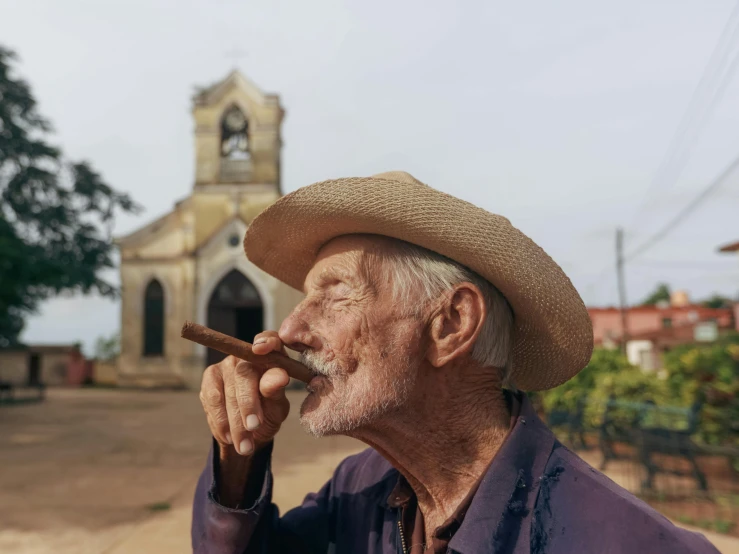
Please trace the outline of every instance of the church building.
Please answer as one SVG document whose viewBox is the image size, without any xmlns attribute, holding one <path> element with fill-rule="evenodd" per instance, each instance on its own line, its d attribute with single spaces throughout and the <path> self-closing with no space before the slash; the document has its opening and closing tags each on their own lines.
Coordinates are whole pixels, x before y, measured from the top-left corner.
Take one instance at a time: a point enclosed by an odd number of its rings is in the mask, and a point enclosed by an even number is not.
<svg viewBox="0 0 739 554">
<path fill-rule="evenodd" d="M 280 196 L 281 123 L 284 113 L 277 95 L 264 93 L 235 70 L 222 81 L 196 93 L 192 109 L 195 125 L 195 175 L 192 195 L 176 203 L 172 211 L 138 230 L 117 240 L 121 255 L 122 315 L 121 328 L 121 351 L 118 361 L 118 383 L 122 386 L 199 388 L 203 369 L 222 358 L 220 354 L 180 338 L 180 328 L 187 319 L 248 341 L 263 329 L 276 329 L 301 298 L 301 294 L 263 272 L 248 261 L 243 251 L 242 241 L 250 221 Z"/>
</svg>

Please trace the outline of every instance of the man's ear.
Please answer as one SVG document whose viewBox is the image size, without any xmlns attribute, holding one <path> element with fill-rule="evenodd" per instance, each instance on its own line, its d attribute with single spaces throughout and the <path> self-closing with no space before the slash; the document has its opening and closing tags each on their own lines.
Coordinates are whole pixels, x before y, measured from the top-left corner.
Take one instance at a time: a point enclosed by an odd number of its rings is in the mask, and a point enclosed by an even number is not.
<svg viewBox="0 0 739 554">
<path fill-rule="evenodd" d="M 460 358 L 471 351 L 480 333 L 487 314 L 487 308 L 481 291 L 474 284 L 465 282 L 457 285 L 443 297 L 439 299 L 440 304 L 428 327 L 429 339 L 429 345 L 426 356 L 430 364 L 435 367 L 440 367 L 455 359 Z"/>
</svg>

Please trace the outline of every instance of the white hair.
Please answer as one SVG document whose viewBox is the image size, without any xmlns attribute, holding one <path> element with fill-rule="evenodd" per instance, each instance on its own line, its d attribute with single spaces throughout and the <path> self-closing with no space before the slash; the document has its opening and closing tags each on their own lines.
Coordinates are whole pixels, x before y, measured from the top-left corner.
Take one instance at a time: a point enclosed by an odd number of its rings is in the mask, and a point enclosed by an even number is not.
<svg viewBox="0 0 739 554">
<path fill-rule="evenodd" d="M 510 377 L 511 369 L 511 351 L 513 320 L 513 312 L 508 302 L 498 289 L 485 279 L 470 269 L 442 255 L 419 246 L 395 239 L 391 239 L 393 246 L 389 253 L 383 252 L 381 256 L 389 262 L 389 276 L 396 302 L 415 307 L 421 308 L 429 301 L 435 299 L 459 283 L 468 282 L 476 286 L 481 292 L 487 308 L 487 315 L 480 333 L 471 353 L 472 359 L 485 367 L 495 367 L 503 370 L 502 381 L 504 386 L 513 387 Z"/>
<path fill-rule="evenodd" d="M 403 357 L 393 365 L 380 365 L 369 379 L 366 374 L 338 395 L 334 395 L 330 408 L 320 415 L 306 414 L 301 406 L 301 423 L 305 430 L 316 437 L 349 433 L 355 429 L 369 425 L 384 415 L 394 411 L 405 405 L 414 388 L 417 374 L 417 367 L 409 357 Z M 342 384 L 346 388 L 346 375 L 344 370 L 335 360 L 327 361 L 319 354 L 311 350 L 305 350 L 300 355 L 301 362 L 316 373 L 329 377 L 334 385 Z M 309 384 L 308 391 L 313 392 Z"/>
</svg>

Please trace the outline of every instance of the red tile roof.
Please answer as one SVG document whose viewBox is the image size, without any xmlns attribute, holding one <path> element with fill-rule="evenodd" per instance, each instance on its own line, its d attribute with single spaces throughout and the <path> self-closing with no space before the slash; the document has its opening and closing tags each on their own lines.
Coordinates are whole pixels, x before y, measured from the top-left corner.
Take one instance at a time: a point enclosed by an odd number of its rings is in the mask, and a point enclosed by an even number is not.
<svg viewBox="0 0 739 554">
<path fill-rule="evenodd" d="M 684 306 L 671 306 L 661 307 L 654 305 L 650 305 L 632 306 L 627 308 L 627 313 L 641 313 L 658 312 L 666 315 L 678 313 L 695 312 L 699 320 L 709 319 L 728 315 L 732 313 L 732 308 L 709 308 L 699 304 L 695 304 Z M 617 307 L 587 307 L 589 313 L 593 314 L 609 312 L 618 312 L 621 310 Z"/>
</svg>

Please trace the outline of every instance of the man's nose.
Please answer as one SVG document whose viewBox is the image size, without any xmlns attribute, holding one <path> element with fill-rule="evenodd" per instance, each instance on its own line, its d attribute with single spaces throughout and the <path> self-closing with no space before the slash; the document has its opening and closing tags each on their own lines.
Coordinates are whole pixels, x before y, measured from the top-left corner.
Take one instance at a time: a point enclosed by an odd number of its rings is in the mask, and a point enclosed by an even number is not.
<svg viewBox="0 0 739 554">
<path fill-rule="evenodd" d="M 302 352 L 308 349 L 316 349 L 318 346 L 317 341 L 317 337 L 312 333 L 308 324 L 300 311 L 299 305 L 282 323 L 278 332 L 279 337 L 285 346 L 295 351 Z"/>
</svg>

